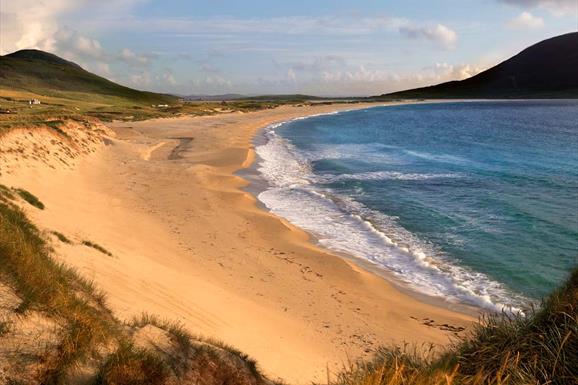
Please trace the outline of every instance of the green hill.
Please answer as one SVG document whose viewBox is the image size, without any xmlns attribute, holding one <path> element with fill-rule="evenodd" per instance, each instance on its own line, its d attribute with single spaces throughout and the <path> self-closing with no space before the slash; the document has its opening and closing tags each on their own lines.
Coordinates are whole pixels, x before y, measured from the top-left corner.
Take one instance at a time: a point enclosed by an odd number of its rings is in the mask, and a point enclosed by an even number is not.
<svg viewBox="0 0 578 385">
<path fill-rule="evenodd" d="M 522 51 L 513 57 L 473 77 L 460 81 L 452 81 L 432 86 L 385 94 L 379 98 L 528 98 L 578 98 L 578 32 L 573 32 L 548 39 L 538 43 Z"/>
<path fill-rule="evenodd" d="M 74 99 L 83 99 L 83 94 L 93 94 L 130 100 L 134 103 L 167 103 L 174 102 L 178 99 L 174 96 L 136 90 L 115 83 L 85 70 L 76 64 L 49 53 L 37 50 L 22 50 L 0 57 L 0 89 L 27 91 L 38 95 Z"/>
</svg>

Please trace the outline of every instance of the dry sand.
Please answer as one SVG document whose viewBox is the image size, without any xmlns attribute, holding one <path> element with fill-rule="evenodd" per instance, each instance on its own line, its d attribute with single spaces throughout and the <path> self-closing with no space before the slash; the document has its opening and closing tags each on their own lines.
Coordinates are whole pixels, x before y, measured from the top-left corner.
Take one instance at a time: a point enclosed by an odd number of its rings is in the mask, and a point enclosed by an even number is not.
<svg viewBox="0 0 578 385">
<path fill-rule="evenodd" d="M 455 334 L 438 325 L 466 326 L 472 321 L 471 317 L 422 302 L 399 291 L 384 279 L 314 245 L 306 233 L 258 207 L 254 197 L 241 189 L 248 183 L 233 173 L 251 164 L 254 158 L 251 142 L 257 131 L 266 125 L 299 116 L 352 108 L 348 106 L 285 107 L 253 113 L 233 113 L 214 116 L 112 124 L 117 136 L 66 167 L 47 167 L 36 161 L 33 167 L 15 167 L 11 174 L 2 173 L 0 183 L 29 190 L 44 202 L 46 210 L 28 209 L 30 215 L 43 229 L 59 231 L 74 241 L 71 246 L 54 240 L 55 251 L 63 261 L 75 267 L 107 293 L 110 305 L 118 317 L 127 319 L 145 312 L 181 322 L 193 333 L 222 340 L 253 356 L 267 375 L 295 384 L 325 381 L 327 370 L 336 371 L 349 359 L 368 358 L 378 345 L 402 342 L 447 344 Z M 111 252 L 112 257 L 80 244 L 84 240 L 95 242 Z"/>
</svg>

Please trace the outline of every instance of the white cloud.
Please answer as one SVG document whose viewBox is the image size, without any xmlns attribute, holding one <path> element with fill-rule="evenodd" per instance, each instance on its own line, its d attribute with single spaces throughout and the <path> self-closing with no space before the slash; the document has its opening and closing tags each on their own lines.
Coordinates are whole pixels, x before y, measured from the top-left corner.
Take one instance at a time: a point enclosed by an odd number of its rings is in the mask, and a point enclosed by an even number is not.
<svg viewBox="0 0 578 385">
<path fill-rule="evenodd" d="M 167 68 L 163 72 L 163 73 L 157 76 L 157 81 L 160 82 L 174 86 L 178 83 L 177 82 L 171 70 Z"/>
<path fill-rule="evenodd" d="M 55 34 L 59 27 L 55 19 L 57 15 L 69 9 L 71 5 L 69 1 L 61 0 L 53 0 L 48 7 L 41 2 L 30 0 L 17 1 L 3 2 L 0 9 L 2 22 L 0 25 L 0 54 L 8 53 L 18 49 L 29 48 L 37 48 L 40 41 L 43 41 Z"/>
<path fill-rule="evenodd" d="M 401 26 L 409 23 L 407 19 L 381 16 L 369 17 L 345 17 L 331 16 L 315 17 L 303 16 L 255 18 L 213 17 L 204 19 L 187 17 L 157 18 L 152 19 L 132 17 L 117 17 L 98 22 L 99 24 L 106 23 L 108 28 L 129 28 L 133 30 L 153 30 L 159 32 L 171 33 L 183 37 L 194 35 L 201 35 L 207 37 L 214 35 L 252 33 L 295 35 L 308 34 L 331 35 L 362 35 L 387 30 L 394 31 Z"/>
<path fill-rule="evenodd" d="M 434 80 L 441 82 L 451 80 L 462 80 L 473 76 L 483 71 L 482 67 L 465 64 L 454 65 L 443 62 L 444 63 L 436 63 L 431 70 L 432 71 L 430 77 Z"/>
<path fill-rule="evenodd" d="M 96 40 L 82 35 L 76 31 L 67 28 L 63 28 L 57 30 L 52 36 L 37 43 L 38 48 L 59 53 L 71 59 L 80 59 L 80 60 L 88 58 L 93 59 L 103 59 L 105 54 L 100 43 Z"/>
<path fill-rule="evenodd" d="M 500 2 L 508 4 L 519 7 L 525 9 L 537 7 L 546 9 L 555 15 L 559 16 L 568 15 L 576 15 L 578 11 L 578 5 L 576 0 L 497 0 Z"/>
<path fill-rule="evenodd" d="M 384 33 L 400 33 L 407 37 L 418 39 L 422 38 L 442 45 L 449 48 L 453 47 L 457 40 L 457 32 L 442 24 L 421 25 L 416 22 L 403 18 L 380 16 L 365 17 L 343 16 L 331 16 L 315 17 L 305 16 L 253 18 L 215 17 L 205 19 L 185 17 L 171 18 L 156 18 L 152 19 L 132 17 L 112 17 L 104 21 L 98 21 L 100 26 L 105 25 L 107 29 L 124 29 L 128 28 L 134 31 L 144 31 L 160 33 L 177 38 L 201 38 L 206 40 L 231 42 L 238 41 L 243 34 L 301 35 L 334 36 L 339 37 L 346 36 L 350 37 Z M 263 50 L 264 48 L 251 47 L 256 50 Z M 269 49 L 280 50 L 277 46 Z"/>
<path fill-rule="evenodd" d="M 98 40 L 65 26 L 67 18 L 73 17 L 78 12 L 88 12 L 92 14 L 109 15 L 131 7 L 140 0 L 52 0 L 48 1 L 25 0 L 2 2 L 0 18 L 0 55 L 23 49 L 38 49 L 50 52 L 81 65 L 85 69 L 103 76 L 119 78 L 118 73 L 114 74 L 110 66 L 120 62 L 130 69 L 131 74 L 119 77 L 131 84 L 141 87 L 155 84 L 172 85 L 177 84 L 172 73 L 161 72 L 157 75 L 152 74 L 148 71 L 136 71 L 136 68 L 148 67 L 157 56 L 151 53 L 137 53 L 127 48 L 115 53 L 106 50 Z"/>
<path fill-rule="evenodd" d="M 117 59 L 131 66 L 137 66 L 135 67 L 145 66 L 149 65 L 152 60 L 156 58 L 156 55 L 150 54 L 138 54 L 134 52 L 128 48 L 123 48 L 120 52 L 117 57 Z"/>
<path fill-rule="evenodd" d="M 452 48 L 455 46 L 458 37 L 456 32 L 446 26 L 441 24 L 438 24 L 434 26 L 412 26 L 414 25 L 403 26 L 399 28 L 399 32 L 406 37 L 414 39 L 420 38 L 424 38 L 428 40 L 433 41 L 447 48 Z"/>
<path fill-rule="evenodd" d="M 152 81 L 151 75 L 150 72 L 145 70 L 139 73 L 133 73 L 129 76 L 129 80 L 132 85 L 136 87 L 146 87 L 150 85 Z"/>
<path fill-rule="evenodd" d="M 317 68 L 305 65 L 300 68 L 294 65 L 295 81 L 292 81 L 281 73 L 278 79 L 260 80 L 261 93 L 264 87 L 270 93 L 283 93 L 296 90 L 306 93 L 331 96 L 354 96 L 358 95 L 362 96 L 379 94 L 440 83 L 452 80 L 461 80 L 473 76 L 482 71 L 481 66 L 466 64 L 458 64 L 438 63 L 432 66 L 413 71 L 399 72 L 389 71 L 385 66 L 371 63 L 363 64 L 349 64 L 344 60 L 338 65 Z M 280 71 L 284 66 L 292 64 L 278 64 Z M 313 59 L 313 63 L 319 59 Z"/>
<path fill-rule="evenodd" d="M 421 24 L 407 19 L 383 16 L 354 16 L 243 18 L 224 17 L 206 18 L 139 18 L 118 10 L 128 8 L 142 0 L 11 0 L 2 3 L 0 30 L 0 55 L 27 47 L 47 50 L 79 63 L 84 67 L 99 74 L 122 81 L 139 88 L 191 91 L 205 93 L 253 90 L 257 93 L 295 91 L 338 95 L 343 94 L 368 95 L 461 78 L 476 71 L 471 67 L 444 64 L 410 73 L 396 73 L 385 70 L 386 65 L 370 64 L 376 53 L 370 52 L 364 59 L 354 58 L 348 53 L 330 51 L 315 58 L 300 61 L 308 48 L 300 49 L 298 41 L 312 41 L 319 37 L 349 44 L 353 41 L 371 41 L 389 36 L 423 40 L 447 48 L 454 47 L 458 39 L 457 33 L 448 26 L 440 24 Z M 186 74 L 194 80 L 182 81 L 185 75 L 160 67 L 162 61 L 154 54 L 136 51 L 132 46 L 113 52 L 104 48 L 97 38 L 100 33 L 119 33 L 127 30 L 147 36 L 154 34 L 164 37 L 181 37 L 201 36 L 208 46 L 214 47 L 216 41 L 222 42 L 222 50 L 227 55 L 244 50 L 266 53 L 280 52 L 286 63 L 277 63 L 273 74 L 263 74 L 262 78 L 241 83 L 239 74 L 223 74 L 219 69 L 226 66 L 210 53 L 205 58 L 195 50 L 186 58 L 197 64 L 198 69 Z M 89 13 L 89 17 L 81 24 L 65 22 Z M 288 35 L 297 35 L 290 44 L 278 44 Z M 255 40 L 267 34 L 267 38 L 256 44 Z M 74 24 L 80 31 L 65 27 Z"/>
<path fill-rule="evenodd" d="M 188 82 L 181 84 L 181 94 L 217 94 L 231 92 L 237 92 L 238 89 L 234 89 L 231 81 L 219 75 L 212 74 L 210 75 L 202 76 L 188 81 Z"/>
<path fill-rule="evenodd" d="M 531 29 L 540 28 L 544 26 L 544 22 L 542 18 L 533 15 L 529 12 L 524 11 L 519 15 L 508 22 L 507 24 L 510 28 L 525 29 Z"/>
<path fill-rule="evenodd" d="M 93 0 L 53 0 L 47 1 L 29 0 L 7 1 L 3 1 L 0 10 L 2 23 L 0 23 L 0 54 L 5 54 L 16 50 L 30 48 L 51 48 L 50 44 L 54 43 L 58 32 L 63 29 L 60 21 L 62 17 L 76 11 L 89 8 L 94 13 L 108 13 L 113 14 L 142 0 L 107 0 L 103 1 Z"/>
</svg>

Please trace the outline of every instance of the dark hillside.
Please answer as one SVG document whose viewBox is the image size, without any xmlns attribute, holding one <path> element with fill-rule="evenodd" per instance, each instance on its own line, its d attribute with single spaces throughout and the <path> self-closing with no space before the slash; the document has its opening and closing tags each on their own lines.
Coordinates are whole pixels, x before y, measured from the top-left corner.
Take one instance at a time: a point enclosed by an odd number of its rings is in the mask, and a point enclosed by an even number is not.
<svg viewBox="0 0 578 385">
<path fill-rule="evenodd" d="M 485 71 L 470 78 L 460 81 L 452 81 L 432 86 L 385 94 L 379 97 L 386 98 L 578 98 L 578 31 L 545 40 L 527 48 L 513 57 Z"/>
<path fill-rule="evenodd" d="M 87 93 L 118 97 L 136 102 L 147 103 L 165 103 L 177 101 L 175 96 L 140 91 L 123 86 L 86 71 L 76 64 L 49 53 L 37 50 L 23 50 L 0 57 L 0 88 L 15 90 L 28 91 L 39 95 L 52 96 L 67 96 L 73 98 L 73 95 L 66 95 L 67 92 Z"/>
</svg>

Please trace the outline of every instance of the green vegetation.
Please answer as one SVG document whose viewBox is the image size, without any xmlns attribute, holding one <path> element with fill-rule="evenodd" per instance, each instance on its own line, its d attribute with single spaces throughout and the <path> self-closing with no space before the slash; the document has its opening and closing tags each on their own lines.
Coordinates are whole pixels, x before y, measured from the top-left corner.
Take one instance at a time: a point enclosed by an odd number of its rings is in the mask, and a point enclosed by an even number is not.
<svg viewBox="0 0 578 385">
<path fill-rule="evenodd" d="M 16 189 L 15 192 L 23 199 L 28 203 L 33 206 L 41 210 L 45 208 L 44 204 L 34 195 L 31 193 L 23 189 Z"/>
<path fill-rule="evenodd" d="M 152 325 L 168 332 L 171 337 L 176 341 L 181 352 L 186 352 L 191 348 L 191 344 L 194 338 L 182 325 L 177 322 L 167 320 L 163 320 L 156 316 L 146 313 L 142 313 L 140 317 L 136 317 L 128 324 L 134 328 L 141 328 L 148 325 Z"/>
<path fill-rule="evenodd" d="M 113 354 L 109 356 L 99 372 L 94 385 L 161 385 L 165 384 L 169 376 L 169 370 L 165 362 L 153 353 L 145 349 L 135 348 L 132 344 L 124 342 L 120 346 Z"/>
<path fill-rule="evenodd" d="M 331 101 L 307 95 L 271 95 L 251 97 L 242 97 L 226 101 L 214 100 L 206 101 L 181 99 L 175 96 L 135 90 L 115 83 L 86 71 L 79 66 L 49 53 L 35 50 L 24 50 L 0 57 L 0 132 L 19 127 L 48 127 L 56 131 L 63 137 L 68 137 L 59 127 L 64 121 L 73 120 L 81 122 L 93 117 L 102 121 L 132 121 L 185 115 L 192 116 L 201 116 L 229 112 L 247 112 L 275 108 L 282 105 L 308 105 L 312 103 L 329 104 L 335 102 L 359 102 L 359 99 L 337 99 Z M 42 104 L 28 104 L 32 99 L 38 99 Z"/>
<path fill-rule="evenodd" d="M 10 328 L 9 327 L 9 323 L 5 321 L 0 321 L 0 337 L 1 337 L 9 332 Z"/>
<path fill-rule="evenodd" d="M 59 240 L 60 241 L 67 244 L 71 244 L 72 242 L 63 234 L 57 231 L 52 231 L 51 233 L 56 236 Z"/>
<path fill-rule="evenodd" d="M 274 108 L 286 104 L 302 104 L 311 98 L 303 95 L 294 95 L 252 98 L 225 102 L 217 101 L 190 101 L 182 100 L 175 96 L 140 91 L 125 87 L 88 72 L 75 64 L 48 53 L 35 50 L 24 50 L 0 57 L 0 131 L 20 127 L 49 127 L 64 137 L 68 135 L 58 127 L 66 120 L 85 121 L 89 116 L 104 121 L 120 120 L 133 121 L 162 117 L 167 117 L 183 115 L 200 116 L 228 112 L 246 112 Z M 42 104 L 28 104 L 31 99 L 38 99 Z"/>
<path fill-rule="evenodd" d="M 35 50 L 24 50 L 0 57 L 0 73 L 4 76 L 0 76 L 0 87 L 10 89 L 18 89 L 41 95 L 60 97 L 75 93 L 89 94 L 97 96 L 114 97 L 125 99 L 137 103 L 174 103 L 177 98 L 173 96 L 135 90 L 115 83 L 86 71 L 77 65 L 46 52 Z"/>
<path fill-rule="evenodd" d="M 4 200 L 10 200 L 14 199 L 14 195 L 12 189 L 9 188 L 3 185 L 0 185 L 0 200 L 6 201 Z"/>
<path fill-rule="evenodd" d="M 468 338 L 456 344 L 442 355 L 435 358 L 429 358 L 415 352 L 409 353 L 403 349 L 380 349 L 371 363 L 356 363 L 330 383 L 334 385 L 513 385 L 540 384 L 565 385 L 575 384 L 578 377 L 578 269 L 576 269 L 564 286 L 555 292 L 546 300 L 541 308 L 527 316 L 506 314 L 486 316 L 476 325 Z"/>
<path fill-rule="evenodd" d="M 0 111 L 10 111 L 10 113 L 0 113 L 0 132 L 19 127 L 48 127 L 66 139 L 67 134 L 59 128 L 66 121 L 85 122 L 89 119 L 94 118 L 106 122 L 115 120 L 130 121 L 136 121 L 154 118 L 162 118 L 180 116 L 201 116 L 212 115 L 227 112 L 249 112 L 275 108 L 282 105 L 293 104 L 297 105 L 308 104 L 308 102 L 283 100 L 270 101 L 248 100 L 237 100 L 224 103 L 215 101 L 209 102 L 176 100 L 167 107 L 159 107 L 155 105 L 138 103 L 115 96 L 86 94 L 75 92 L 63 92 L 56 96 L 33 93 L 29 91 L 16 89 L 3 89 L 0 83 Z M 30 106 L 27 100 L 37 97 L 43 104 Z"/>
<path fill-rule="evenodd" d="M 129 325 L 134 328 L 141 328 L 147 325 L 152 325 L 167 332 L 176 343 L 180 354 L 185 356 L 195 349 L 197 352 L 202 351 L 206 354 L 214 355 L 216 351 L 215 348 L 227 352 L 238 359 L 255 378 L 262 378 L 257 366 L 257 362 L 248 355 L 229 345 L 217 340 L 200 336 L 194 336 L 190 333 L 180 324 L 176 322 L 167 320 L 163 320 L 153 315 L 143 313 L 140 317 L 134 318 Z M 191 342 L 196 341 L 196 346 Z"/>
<path fill-rule="evenodd" d="M 2 260 L 0 264 L 0 277 L 13 288 L 22 301 L 16 310 L 22 314 L 32 310 L 39 311 L 65 324 L 60 333 L 60 342 L 57 349 L 47 362 L 44 377 L 47 384 L 56 384 L 62 381 L 66 371 L 83 358 L 100 343 L 104 342 L 114 327 L 113 318 L 104 306 L 104 296 L 95 289 L 91 282 L 82 279 L 72 270 L 53 261 L 45 244 L 37 228 L 29 222 L 22 211 L 6 202 L 0 202 L 0 253 Z"/>
<path fill-rule="evenodd" d="M 103 247 L 97 244 L 87 240 L 83 240 L 85 241 L 82 241 L 82 245 L 93 248 L 102 253 L 108 256 L 112 256 L 114 255 Z"/>
</svg>

